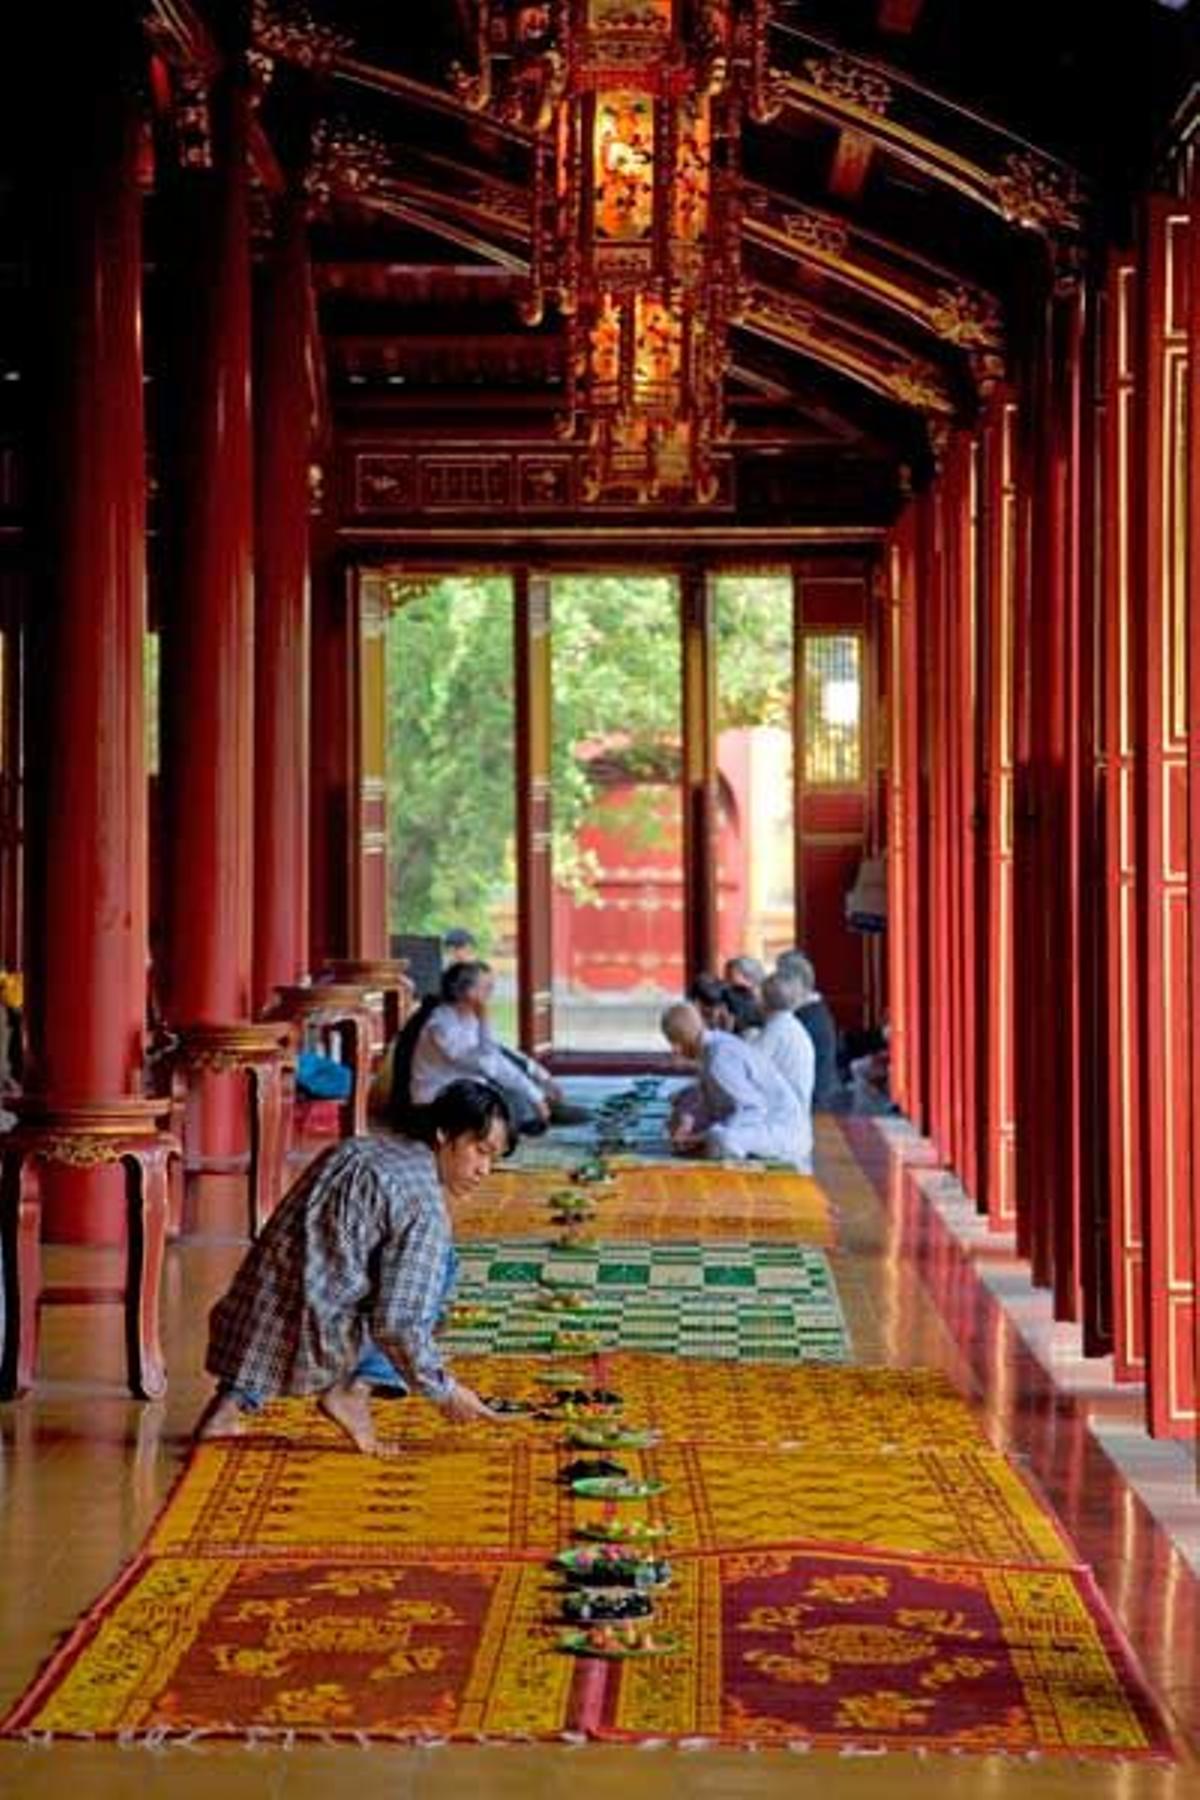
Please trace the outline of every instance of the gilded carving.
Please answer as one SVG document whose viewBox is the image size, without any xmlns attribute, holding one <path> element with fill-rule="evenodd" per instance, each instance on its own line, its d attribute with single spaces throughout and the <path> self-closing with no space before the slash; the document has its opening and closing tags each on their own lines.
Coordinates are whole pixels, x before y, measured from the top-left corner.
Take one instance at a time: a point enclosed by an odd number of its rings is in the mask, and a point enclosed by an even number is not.
<svg viewBox="0 0 1200 1800">
<path fill-rule="evenodd" d="M 960 285 L 939 290 L 930 315 L 930 322 L 937 335 L 951 343 L 964 347 L 995 347 L 1001 342 L 1001 319 L 997 303 L 989 296 Z"/>
<path fill-rule="evenodd" d="M 174 72 L 176 87 L 171 116 L 175 135 L 178 160 L 182 167 L 192 169 L 210 169 L 213 164 L 209 82 L 205 72 L 195 67 L 179 67 Z"/>
<path fill-rule="evenodd" d="M 785 233 L 791 240 L 824 255 L 840 257 L 845 254 L 849 243 L 849 230 L 838 221 L 808 209 L 800 209 L 781 214 L 780 222 Z"/>
<path fill-rule="evenodd" d="M 377 133 L 352 127 L 343 121 L 320 120 L 313 133 L 311 158 L 306 178 L 306 190 L 314 206 L 326 210 L 336 198 L 367 198 L 381 194 L 392 172 L 392 159 L 388 145 Z"/>
<path fill-rule="evenodd" d="M 994 190 L 1001 213 L 1007 221 L 1025 228 L 1046 233 L 1077 230 L 1081 224 L 1081 196 L 1076 178 L 1072 172 L 1032 152 L 1014 152 L 1007 157 L 1004 174 L 994 178 Z"/>
<path fill-rule="evenodd" d="M 361 455 L 356 460 L 356 509 L 361 512 L 406 510 L 415 503 L 415 471 L 413 459 L 407 456 Z"/>
<path fill-rule="evenodd" d="M 122 1147 L 110 1138 L 90 1134 L 46 1136 L 37 1144 L 36 1154 L 44 1160 L 69 1167 L 91 1168 L 115 1164 L 121 1160 Z"/>
<path fill-rule="evenodd" d="M 337 58 L 351 49 L 353 41 L 349 35 L 319 21 L 302 5 L 291 4 L 281 5 L 272 0 L 254 0 L 252 19 L 252 34 L 256 51 L 312 71 L 326 71 Z"/>
<path fill-rule="evenodd" d="M 888 384 L 889 390 L 894 398 L 903 404 L 921 411 L 945 412 L 950 409 L 951 403 L 944 387 L 933 372 L 914 367 L 900 370 L 889 377 Z"/>
<path fill-rule="evenodd" d="M 807 58 L 804 65 L 808 83 L 826 98 L 878 117 L 887 116 L 893 97 L 893 86 L 883 75 L 844 54 Z"/>
<path fill-rule="evenodd" d="M 785 324 L 798 334 L 811 337 L 816 327 L 815 318 L 811 310 L 792 294 L 755 287 L 750 290 L 748 298 L 748 310 L 778 324 Z"/>
</svg>

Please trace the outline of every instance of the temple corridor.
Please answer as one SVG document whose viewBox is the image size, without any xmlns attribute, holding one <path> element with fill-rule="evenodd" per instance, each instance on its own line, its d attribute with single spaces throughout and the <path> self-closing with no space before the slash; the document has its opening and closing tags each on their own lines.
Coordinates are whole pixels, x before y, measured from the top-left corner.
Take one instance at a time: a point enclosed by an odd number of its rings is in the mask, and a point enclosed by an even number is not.
<svg viewBox="0 0 1200 1800">
<path fill-rule="evenodd" d="M 1193 1653 L 1199 1619 L 1194 1527 L 1189 1564 L 1132 1492 L 1087 1427 L 1118 1404 L 1095 1379 L 1082 1397 L 1058 1390 L 905 1170 L 918 1176 L 929 1161 L 912 1135 L 867 1119 L 824 1120 L 819 1128 L 818 1175 L 834 1206 L 835 1242 L 829 1253 L 857 1366 L 942 1371 L 977 1411 L 988 1436 L 1042 1492 L 1098 1581 L 1172 1727 L 1181 1760 L 1175 1766 L 1052 1757 L 794 1754 L 660 1748 L 656 1752 L 591 1745 L 585 1755 L 564 1746 L 323 1747 L 315 1743 L 228 1745 L 210 1741 L 136 1749 L 68 1742 L 0 1744 L 0 1790 L 31 1799 L 76 1785 L 93 1797 L 139 1793 L 295 1796 L 351 1779 L 364 1795 L 462 1793 L 465 1784 L 489 1795 L 630 1792 L 753 1796 L 800 1791 L 854 1797 L 935 1791 L 945 1796 L 1047 1796 L 1079 1793 L 1126 1800 L 1195 1793 L 1200 1699 Z M 38 1394 L 0 1414 L 0 1704 L 7 1705 L 141 1543 L 181 1470 L 207 1385 L 200 1377 L 205 1310 L 238 1260 L 239 1245 L 209 1241 L 173 1246 L 165 1281 L 167 1350 L 174 1379 L 167 1400 L 144 1407 L 123 1396 L 120 1337 L 97 1332 L 95 1315 L 57 1306 L 46 1320 Z M 78 1260 L 105 1252 L 52 1251 L 54 1278 L 78 1278 Z M 738 1378 L 752 1389 L 757 1369 L 742 1364 Z"/>
</svg>

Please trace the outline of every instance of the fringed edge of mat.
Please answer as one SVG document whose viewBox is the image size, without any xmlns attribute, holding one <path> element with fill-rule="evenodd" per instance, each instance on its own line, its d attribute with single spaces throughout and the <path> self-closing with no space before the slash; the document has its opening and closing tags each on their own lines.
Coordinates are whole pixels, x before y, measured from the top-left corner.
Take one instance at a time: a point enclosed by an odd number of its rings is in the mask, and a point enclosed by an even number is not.
<svg viewBox="0 0 1200 1800">
<path fill-rule="evenodd" d="M 291 1752 L 320 1747 L 369 1751 L 392 1748 L 418 1750 L 479 1748 L 500 1749 L 535 1745 L 573 1750 L 601 1748 L 682 1754 L 726 1752 L 749 1755 L 819 1755 L 848 1759 L 909 1755 L 919 1760 L 1003 1758 L 1006 1762 L 1175 1765 L 1182 1756 L 1172 1745 L 1122 1749 L 1051 1746 L 1025 1750 L 1002 1746 L 962 1746 L 918 1743 L 897 1739 L 850 1741 L 819 1736 L 760 1741 L 716 1735 L 658 1736 L 644 1737 L 607 1728 L 507 1735 L 472 1732 L 431 1735 L 422 1733 L 345 1731 L 288 1727 L 164 1728 L 112 1731 L 49 1731 L 26 1727 L 14 1730 L 0 1725 L 0 1740 L 20 1744 L 31 1751 L 48 1750 L 70 1744 L 105 1744 L 119 1750 L 141 1752 L 203 1750 L 206 1746 L 233 1745 L 249 1751 L 268 1750 Z"/>
</svg>

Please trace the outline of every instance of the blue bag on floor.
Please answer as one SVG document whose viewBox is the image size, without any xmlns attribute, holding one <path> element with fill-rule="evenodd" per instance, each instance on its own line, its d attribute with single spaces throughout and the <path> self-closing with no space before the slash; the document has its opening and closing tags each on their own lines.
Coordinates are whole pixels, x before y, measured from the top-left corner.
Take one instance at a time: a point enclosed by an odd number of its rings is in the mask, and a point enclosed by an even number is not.
<svg viewBox="0 0 1200 1800">
<path fill-rule="evenodd" d="M 306 1098 L 343 1101 L 349 1098 L 352 1090 L 353 1076 L 349 1067 L 321 1054 L 305 1050 L 300 1053 L 297 1064 L 297 1088 L 300 1095 Z"/>
</svg>

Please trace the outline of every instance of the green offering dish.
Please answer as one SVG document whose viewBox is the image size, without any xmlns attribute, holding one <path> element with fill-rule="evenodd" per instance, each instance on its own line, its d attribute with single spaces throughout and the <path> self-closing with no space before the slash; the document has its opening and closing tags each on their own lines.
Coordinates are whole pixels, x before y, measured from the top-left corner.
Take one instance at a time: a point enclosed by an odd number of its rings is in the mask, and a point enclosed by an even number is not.
<svg viewBox="0 0 1200 1800">
<path fill-rule="evenodd" d="M 583 1423 L 574 1425 L 568 1436 L 568 1442 L 573 1447 L 596 1450 L 619 1449 L 646 1449 L 654 1447 L 658 1441 L 658 1434 L 653 1431 L 626 1427 L 618 1424 L 592 1424 Z"/>
<path fill-rule="evenodd" d="M 613 1477 L 592 1477 L 575 1480 L 571 1484 L 571 1491 L 582 1497 L 613 1501 L 639 1500 L 653 1497 L 665 1491 L 667 1484 L 661 1481 Z"/>
</svg>

